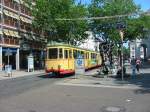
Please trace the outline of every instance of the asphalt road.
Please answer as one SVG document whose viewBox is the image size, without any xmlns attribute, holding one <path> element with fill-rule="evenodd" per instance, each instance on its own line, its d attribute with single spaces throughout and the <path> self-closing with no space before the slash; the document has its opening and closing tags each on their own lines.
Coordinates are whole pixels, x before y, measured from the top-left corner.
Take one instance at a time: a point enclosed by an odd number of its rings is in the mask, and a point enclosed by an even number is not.
<svg viewBox="0 0 150 112">
<path fill-rule="evenodd" d="M 125 89 L 111 88 L 91 87 L 73 86 L 57 85 L 57 81 L 63 80 L 65 79 L 53 78 L 46 78 L 34 76 L 28 76 L 10 80 L 6 80 L 0 81 L 0 112 L 150 112 L 150 90 L 146 88 L 144 89 Z"/>
<path fill-rule="evenodd" d="M 46 85 L 42 87 L 30 90 L 23 93 L 18 94 L 18 95 L 3 99 L 0 100 L 0 112 L 150 112 L 150 93 L 140 93 L 136 92 L 137 90 L 120 89 L 110 88 L 97 88 L 91 87 L 61 86 L 57 86 L 54 84 L 49 84 L 51 85 Z M 107 111 L 110 110 L 112 111 Z"/>
<path fill-rule="evenodd" d="M 27 76 L 10 79 L 2 80 L 0 82 L 0 99 L 5 98 L 12 97 L 10 96 L 15 96 L 22 93 L 38 88 L 39 88 L 48 84 L 50 84 L 58 80 L 61 80 L 57 78 L 50 78 L 43 75 L 30 75 L 32 76 Z"/>
</svg>

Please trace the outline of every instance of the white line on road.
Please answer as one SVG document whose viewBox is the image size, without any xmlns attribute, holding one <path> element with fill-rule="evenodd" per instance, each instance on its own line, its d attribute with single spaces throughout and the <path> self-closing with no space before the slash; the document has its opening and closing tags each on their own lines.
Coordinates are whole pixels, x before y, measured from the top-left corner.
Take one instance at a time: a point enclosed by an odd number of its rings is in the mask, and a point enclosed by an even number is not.
<svg viewBox="0 0 150 112">
<path fill-rule="evenodd" d="M 65 83 L 58 82 L 54 84 L 59 85 L 72 86 L 77 86 L 90 87 L 97 87 L 108 88 L 112 88 L 125 89 L 143 89 L 141 87 L 135 86 L 124 86 L 110 85 L 100 85 L 86 84 L 79 84 Z"/>
</svg>

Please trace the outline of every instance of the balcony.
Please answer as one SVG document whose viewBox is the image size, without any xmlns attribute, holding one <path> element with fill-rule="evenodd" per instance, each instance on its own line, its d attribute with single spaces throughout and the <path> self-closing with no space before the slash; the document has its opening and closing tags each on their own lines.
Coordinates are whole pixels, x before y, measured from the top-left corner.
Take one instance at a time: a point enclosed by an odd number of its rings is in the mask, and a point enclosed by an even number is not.
<svg viewBox="0 0 150 112">
<path fill-rule="evenodd" d="M 18 3 L 13 1 L 14 0 L 10 1 L 12 0 L 4 0 L 4 5 L 8 7 L 17 11 L 19 11 L 19 4 Z"/>
<path fill-rule="evenodd" d="M 19 45 L 19 40 L 17 39 L 8 38 L 4 38 L 4 43 L 2 44 L 15 45 Z"/>
</svg>

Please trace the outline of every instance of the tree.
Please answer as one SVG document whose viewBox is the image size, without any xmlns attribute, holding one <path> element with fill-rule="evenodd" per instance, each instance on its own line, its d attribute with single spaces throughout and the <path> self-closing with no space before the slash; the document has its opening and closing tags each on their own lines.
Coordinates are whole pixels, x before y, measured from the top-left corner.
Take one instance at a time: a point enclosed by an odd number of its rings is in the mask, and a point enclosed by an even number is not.
<svg viewBox="0 0 150 112">
<path fill-rule="evenodd" d="M 111 16 L 128 14 L 128 16 L 112 18 L 108 19 L 98 20 L 93 20 L 91 26 L 93 26 L 97 33 L 99 33 L 103 32 L 103 34 L 107 35 L 107 37 L 113 41 L 117 42 L 120 41 L 120 36 L 117 29 L 117 23 L 120 23 L 125 25 L 124 34 L 125 39 L 123 40 L 131 40 L 137 38 L 141 38 L 144 36 L 140 36 L 143 34 L 143 28 L 148 28 L 150 23 L 149 16 L 143 15 L 138 15 L 139 11 L 140 13 L 141 11 L 140 7 L 133 2 L 133 0 L 92 0 L 91 5 L 90 3 L 89 8 L 90 16 L 94 17 L 105 16 Z M 135 15 L 130 15 L 133 14 Z"/>
<path fill-rule="evenodd" d="M 147 16 L 143 14 L 138 14 L 142 12 L 139 6 L 135 4 L 133 0 L 92 0 L 91 4 L 89 6 L 89 13 L 91 17 L 104 17 L 108 16 L 108 18 L 106 19 L 92 20 L 90 23 L 91 28 L 95 34 L 103 35 L 103 37 L 104 37 L 115 45 L 117 46 L 113 49 L 119 49 L 121 46 L 121 38 L 119 34 L 118 27 L 124 27 L 123 31 L 124 33 L 124 41 L 136 39 L 134 38 L 144 38 L 144 34 L 143 29 L 149 27 L 150 21 L 149 16 Z M 109 16 L 115 16 L 117 17 L 111 18 L 109 18 Z M 117 16 L 118 15 L 127 15 L 125 16 Z M 121 57 L 121 52 L 120 55 L 119 57 Z M 118 45 L 118 48 L 115 48 L 117 47 Z M 121 61 L 121 58 L 120 59 Z"/>
<path fill-rule="evenodd" d="M 85 33 L 88 27 L 88 25 L 87 21 L 67 21 L 59 20 L 57 19 L 70 18 L 75 18 L 86 17 L 88 13 L 87 10 L 86 6 L 81 4 L 76 4 L 74 0 L 36 0 L 36 4 L 32 9 L 32 14 L 34 18 L 33 21 L 33 26 L 38 29 L 41 29 L 41 31 L 46 31 L 48 35 L 48 40 L 51 41 L 62 41 L 67 43 L 71 43 L 75 44 L 76 41 L 80 41 L 82 42 L 87 36 Z"/>
</svg>

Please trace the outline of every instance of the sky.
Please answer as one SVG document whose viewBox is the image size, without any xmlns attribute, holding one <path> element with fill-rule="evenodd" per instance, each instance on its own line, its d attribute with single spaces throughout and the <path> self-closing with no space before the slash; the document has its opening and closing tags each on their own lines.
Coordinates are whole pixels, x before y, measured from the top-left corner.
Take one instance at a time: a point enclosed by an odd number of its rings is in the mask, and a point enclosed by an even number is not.
<svg viewBox="0 0 150 112">
<path fill-rule="evenodd" d="M 142 10 L 146 11 L 146 10 L 150 9 L 150 0 L 134 0 L 136 4 L 139 4 L 141 6 Z"/>
<path fill-rule="evenodd" d="M 140 5 L 142 9 L 142 10 L 146 11 L 146 10 L 150 9 L 150 0 L 134 0 L 136 4 Z M 89 4 L 91 0 L 77 0 L 78 2 L 81 1 L 82 3 Z"/>
</svg>

